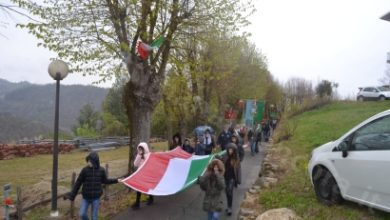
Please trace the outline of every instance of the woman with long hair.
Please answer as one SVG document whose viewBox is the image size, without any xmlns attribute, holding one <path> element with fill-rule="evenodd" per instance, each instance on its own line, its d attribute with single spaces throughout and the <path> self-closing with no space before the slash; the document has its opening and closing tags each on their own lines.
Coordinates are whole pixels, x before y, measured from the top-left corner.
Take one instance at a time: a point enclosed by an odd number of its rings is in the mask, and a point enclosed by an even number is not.
<svg viewBox="0 0 390 220">
<path fill-rule="evenodd" d="M 172 150 L 176 148 L 177 147 L 182 147 L 182 142 L 180 133 L 176 133 L 172 138 L 172 142 L 169 148 L 169 150 Z"/>
<path fill-rule="evenodd" d="M 227 146 L 227 153 L 225 154 L 224 161 L 225 172 L 224 176 L 226 188 L 225 189 L 227 199 L 227 203 L 226 214 L 230 216 L 232 214 L 233 192 L 234 187 L 237 187 L 241 182 L 241 168 L 240 159 L 238 153 L 237 145 L 233 143 L 229 143 Z"/>
<path fill-rule="evenodd" d="M 241 163 L 243 161 L 245 154 L 245 153 L 242 142 L 239 138 L 240 138 L 237 134 L 233 134 L 231 138 L 231 142 L 235 144 L 236 144 L 238 151 L 238 155 Z"/>
</svg>

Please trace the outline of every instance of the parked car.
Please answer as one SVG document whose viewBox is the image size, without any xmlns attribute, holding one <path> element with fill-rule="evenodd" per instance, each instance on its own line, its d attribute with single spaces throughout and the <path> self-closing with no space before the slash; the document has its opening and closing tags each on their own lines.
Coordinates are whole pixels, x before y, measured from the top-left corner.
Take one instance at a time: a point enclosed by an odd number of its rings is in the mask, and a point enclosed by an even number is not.
<svg viewBox="0 0 390 220">
<path fill-rule="evenodd" d="M 357 99 L 358 101 L 373 100 L 383 100 L 390 99 L 390 91 L 388 88 L 384 87 L 362 87 L 364 88 L 359 88 L 360 90 L 357 95 Z"/>
<path fill-rule="evenodd" d="M 336 140 L 325 144 L 313 150 L 311 156 L 308 167 L 308 171 L 318 200 L 323 203 L 328 204 L 336 204 L 342 202 L 343 199 L 352 201 L 385 211 L 390 213 L 390 175 L 388 175 L 390 170 L 390 109 L 374 116 L 368 119 L 356 126 Z"/>
</svg>

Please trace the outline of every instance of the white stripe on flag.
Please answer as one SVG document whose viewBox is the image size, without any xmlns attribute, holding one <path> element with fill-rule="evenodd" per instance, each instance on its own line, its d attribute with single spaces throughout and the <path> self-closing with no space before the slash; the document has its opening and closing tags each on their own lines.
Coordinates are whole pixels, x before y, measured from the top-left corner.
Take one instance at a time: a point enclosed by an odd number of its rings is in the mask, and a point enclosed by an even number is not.
<svg viewBox="0 0 390 220">
<path fill-rule="evenodd" d="M 184 185 L 188 175 L 191 163 L 191 160 L 187 160 L 178 158 L 170 159 L 167 169 L 162 178 L 158 184 L 155 189 L 151 189 L 148 194 L 159 195 L 164 195 L 173 194 L 179 191 L 183 188 L 183 184 Z"/>
<path fill-rule="evenodd" d="M 154 189 L 149 190 L 148 194 L 159 195 L 168 195 L 173 194 L 182 190 L 187 180 L 191 165 L 192 161 L 209 157 L 208 155 L 202 156 L 194 155 L 187 159 L 175 158 L 170 160 L 167 168 L 162 178 L 158 184 Z"/>
</svg>

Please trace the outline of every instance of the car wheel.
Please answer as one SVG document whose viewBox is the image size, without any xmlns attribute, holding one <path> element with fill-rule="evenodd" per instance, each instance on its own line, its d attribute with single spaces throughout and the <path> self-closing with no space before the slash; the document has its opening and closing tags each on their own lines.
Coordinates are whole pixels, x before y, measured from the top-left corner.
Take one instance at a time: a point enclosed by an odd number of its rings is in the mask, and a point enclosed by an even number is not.
<svg viewBox="0 0 390 220">
<path fill-rule="evenodd" d="M 336 181 L 333 176 L 327 169 L 321 167 L 316 170 L 316 171 L 313 176 L 314 186 L 315 192 L 318 200 L 322 203 L 328 205 L 340 204 L 343 200 L 338 186 Z"/>
<path fill-rule="evenodd" d="M 364 101 L 364 97 L 362 96 L 360 96 L 356 99 L 359 101 Z"/>
<path fill-rule="evenodd" d="M 384 101 L 386 98 L 385 97 L 381 95 L 379 98 L 380 101 Z"/>
</svg>

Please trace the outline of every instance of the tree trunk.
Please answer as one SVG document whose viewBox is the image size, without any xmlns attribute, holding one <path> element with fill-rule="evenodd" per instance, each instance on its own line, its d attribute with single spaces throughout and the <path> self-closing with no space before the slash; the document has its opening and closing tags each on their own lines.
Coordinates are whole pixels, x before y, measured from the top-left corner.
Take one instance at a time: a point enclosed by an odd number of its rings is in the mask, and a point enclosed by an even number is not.
<svg viewBox="0 0 390 220">
<path fill-rule="evenodd" d="M 171 114 L 169 109 L 170 103 L 166 96 L 166 95 L 163 94 L 162 99 L 163 97 L 164 107 L 164 111 L 166 118 L 165 122 L 166 126 L 166 138 L 168 141 L 168 148 L 167 148 L 168 150 L 170 145 L 171 147 L 172 142 L 173 130 L 172 123 Z"/>
<path fill-rule="evenodd" d="M 224 106 L 225 108 L 224 103 L 225 103 L 224 101 L 224 97 L 223 99 L 222 94 L 218 93 L 217 95 L 218 101 L 218 110 L 219 114 L 218 114 L 219 116 L 217 120 L 218 126 L 220 128 L 222 128 L 224 124 L 225 120 L 224 122 L 224 109 L 225 111 Z"/>
<path fill-rule="evenodd" d="M 138 63 L 136 64 L 128 64 L 128 69 L 132 76 L 129 82 L 125 85 L 123 101 L 128 115 L 130 136 L 129 155 L 129 170 L 130 172 L 134 171 L 133 163 L 136 152 L 136 148 L 140 142 L 144 142 L 148 143 L 151 135 L 151 125 L 152 113 L 160 97 L 160 82 L 153 82 L 154 73 L 151 73 L 150 68 L 143 63 Z"/>
<path fill-rule="evenodd" d="M 202 123 L 209 123 L 210 104 L 211 102 L 212 85 L 212 81 L 206 77 L 204 78 L 203 99 L 203 110 L 201 120 L 202 118 Z"/>
<path fill-rule="evenodd" d="M 195 111 L 194 112 L 195 114 L 193 118 L 194 120 L 194 126 L 196 127 L 200 125 L 199 119 L 201 114 L 200 102 L 198 101 L 201 101 L 196 99 L 200 98 L 199 96 L 199 92 L 197 79 L 196 72 L 196 64 L 195 66 L 196 60 L 196 50 L 193 48 L 192 47 L 190 51 L 189 49 L 188 57 L 190 65 L 190 72 L 192 93 L 193 107 Z"/>
<path fill-rule="evenodd" d="M 182 145 L 184 142 L 184 140 L 187 136 L 187 124 L 185 120 L 186 119 L 184 119 L 180 121 L 179 124 L 179 130 L 181 135 L 182 141 Z"/>
</svg>

